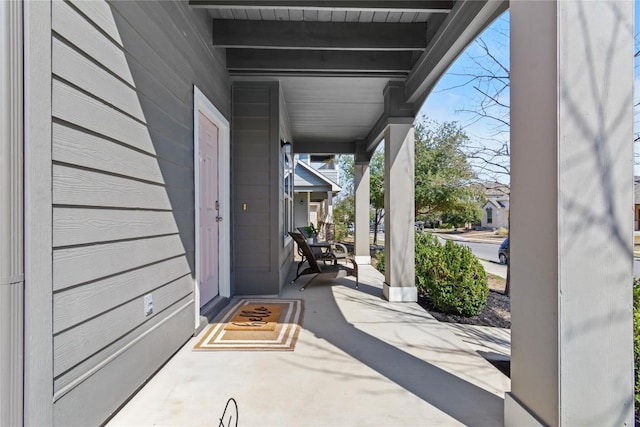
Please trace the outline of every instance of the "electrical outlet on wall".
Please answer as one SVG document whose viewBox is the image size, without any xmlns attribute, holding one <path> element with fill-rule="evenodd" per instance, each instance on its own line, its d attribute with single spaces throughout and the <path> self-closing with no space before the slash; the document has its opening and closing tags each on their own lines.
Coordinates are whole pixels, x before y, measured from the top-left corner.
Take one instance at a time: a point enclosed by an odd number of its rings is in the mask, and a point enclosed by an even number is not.
<svg viewBox="0 0 640 427">
<path fill-rule="evenodd" d="M 150 316 L 153 312 L 153 298 L 151 293 L 144 296 L 144 310 L 145 316 Z"/>
</svg>

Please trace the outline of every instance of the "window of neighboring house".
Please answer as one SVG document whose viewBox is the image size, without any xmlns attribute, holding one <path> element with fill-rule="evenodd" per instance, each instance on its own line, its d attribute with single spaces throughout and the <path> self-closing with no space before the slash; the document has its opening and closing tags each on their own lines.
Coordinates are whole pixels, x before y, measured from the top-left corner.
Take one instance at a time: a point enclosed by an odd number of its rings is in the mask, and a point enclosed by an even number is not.
<svg viewBox="0 0 640 427">
<path fill-rule="evenodd" d="M 288 234 L 288 232 L 293 230 L 293 200 L 294 196 L 293 192 L 294 170 L 294 165 L 293 158 L 291 154 L 291 147 L 290 143 L 283 143 L 281 150 L 282 154 L 283 170 L 283 230 L 284 244 L 286 245 L 291 238 Z"/>
<path fill-rule="evenodd" d="M 492 223 L 492 217 L 493 212 L 492 208 L 488 208 L 486 209 L 487 219 L 487 223 L 490 224 Z"/>
<path fill-rule="evenodd" d="M 325 169 L 329 169 L 333 170 L 336 168 L 335 161 L 335 155 L 310 155 L 310 164 L 315 168 L 319 170 Z"/>
</svg>

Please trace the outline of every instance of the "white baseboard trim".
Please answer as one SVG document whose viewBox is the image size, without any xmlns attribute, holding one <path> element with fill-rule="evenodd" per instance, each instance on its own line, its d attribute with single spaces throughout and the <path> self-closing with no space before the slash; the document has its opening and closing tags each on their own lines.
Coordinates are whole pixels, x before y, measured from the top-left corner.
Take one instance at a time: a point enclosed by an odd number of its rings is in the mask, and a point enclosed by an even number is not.
<svg viewBox="0 0 640 427">
<path fill-rule="evenodd" d="M 371 256 L 356 256 L 354 257 L 356 264 L 361 265 L 370 265 L 371 263 Z"/>
<path fill-rule="evenodd" d="M 384 298 L 391 302 L 417 302 L 417 288 L 414 286 L 401 287 L 397 286 L 390 286 L 384 282 L 383 291 Z"/>
<path fill-rule="evenodd" d="M 539 421 L 535 415 L 534 415 L 514 397 L 510 391 L 505 394 L 504 409 L 504 427 L 543 427 L 545 424 Z"/>
</svg>

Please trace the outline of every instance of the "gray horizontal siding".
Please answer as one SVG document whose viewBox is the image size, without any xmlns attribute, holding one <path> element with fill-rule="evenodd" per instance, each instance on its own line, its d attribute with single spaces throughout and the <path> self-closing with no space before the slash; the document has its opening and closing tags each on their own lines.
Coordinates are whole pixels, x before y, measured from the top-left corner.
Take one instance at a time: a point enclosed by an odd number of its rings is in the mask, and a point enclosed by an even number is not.
<svg viewBox="0 0 640 427">
<path fill-rule="evenodd" d="M 165 236 L 92 245 L 58 249 L 54 250 L 54 258 L 53 286 L 55 292 L 59 290 L 129 270 L 155 262 L 184 254 L 185 250 L 178 235 Z"/>
<path fill-rule="evenodd" d="M 172 212 L 164 211 L 132 211 L 126 210 L 67 208 L 62 207 L 55 209 L 53 221 L 53 243 L 55 247 L 77 245 L 84 245 L 97 242 L 105 242 L 109 241 L 139 239 L 158 235 L 177 234 L 179 230 Z"/>
<path fill-rule="evenodd" d="M 193 86 L 197 85 L 226 117 L 230 115 L 230 90 L 223 51 L 212 48 L 207 12 L 190 9 L 186 2 L 65 2 L 54 0 L 52 11 L 53 231 L 53 300 L 54 422 L 58 425 L 99 425 L 184 343 L 193 332 L 195 315 L 193 287 L 194 263 Z M 153 314 L 145 315 L 143 300 L 148 293 L 153 297 Z"/>
<path fill-rule="evenodd" d="M 100 101 L 95 99 L 76 89 L 54 78 L 52 90 L 52 108 L 54 117 L 115 140 L 124 144 L 151 154 L 155 154 L 155 149 L 146 125 Z"/>
<path fill-rule="evenodd" d="M 283 158 L 280 147 L 280 140 L 291 141 L 291 129 L 284 98 L 277 83 L 236 83 L 233 90 L 232 123 L 234 171 L 233 181 L 235 198 L 233 207 L 234 223 L 234 259 L 236 292 L 240 294 L 278 294 L 285 280 L 292 257 L 292 243 L 285 243 L 283 215 Z"/>
<path fill-rule="evenodd" d="M 54 335 L 54 377 L 57 378 L 70 369 L 105 348 L 105 343 L 112 343 L 123 338 L 133 329 L 147 320 L 139 300 L 135 298 L 118 307 L 118 310 L 110 310 L 99 316 L 93 318 L 64 331 Z M 189 295 L 192 291 L 192 280 L 186 276 L 151 292 L 153 299 L 153 309 L 155 313 L 159 313 L 166 309 L 179 300 Z M 99 330 L 100 334 L 94 333 Z"/>
<path fill-rule="evenodd" d="M 338 170 L 322 169 L 318 171 L 330 180 L 337 184 L 338 181 Z"/>
<path fill-rule="evenodd" d="M 79 386 L 70 389 L 54 403 L 54 424 L 67 427 L 99 425 L 123 403 L 123 396 L 130 396 L 141 386 L 140 378 L 148 378 L 175 353 L 176 349 L 185 342 L 184 331 L 193 327 L 194 312 L 192 300 L 186 300 L 176 305 L 175 310 L 165 315 L 162 321 L 149 326 L 145 333 L 136 337 L 114 357 L 107 358 L 100 367 Z"/>
<path fill-rule="evenodd" d="M 85 168 L 100 170 L 114 174 L 125 175 L 141 180 L 160 184 L 165 183 L 156 157 L 149 154 L 133 150 L 125 146 L 99 136 L 87 133 L 84 129 L 75 129 L 54 122 L 52 131 L 53 139 L 53 149 L 52 156 L 54 161 L 70 163 Z"/>
<path fill-rule="evenodd" d="M 234 195 L 233 211 L 235 292 L 239 294 L 278 294 L 280 248 L 278 244 L 278 228 L 273 225 L 281 223 L 277 201 L 279 192 L 278 173 L 280 161 L 275 151 L 279 151 L 279 88 L 277 84 L 236 83 L 233 87 L 232 130 L 233 169 L 234 173 L 232 182 Z M 261 276 L 261 280 L 254 279 Z"/>
<path fill-rule="evenodd" d="M 180 256 L 151 264 L 140 268 L 69 289 L 64 292 L 59 292 L 54 295 L 55 334 L 86 321 L 99 313 L 107 312 L 122 301 L 130 301 L 144 294 L 152 291 L 190 273 L 190 268 L 184 257 Z"/>
<path fill-rule="evenodd" d="M 328 191 L 332 188 L 329 183 L 308 170 L 301 166 L 297 166 L 294 181 L 295 186 L 297 191 L 302 191 L 304 186 L 309 188 L 303 190 L 308 191 L 322 191 L 315 189 L 320 188 L 324 191 Z"/>
<path fill-rule="evenodd" d="M 142 182 L 125 177 L 118 176 L 60 165 L 55 165 L 53 169 L 53 203 L 60 205 L 72 205 L 101 206 L 148 209 L 171 209 L 171 203 L 164 186 Z"/>
</svg>

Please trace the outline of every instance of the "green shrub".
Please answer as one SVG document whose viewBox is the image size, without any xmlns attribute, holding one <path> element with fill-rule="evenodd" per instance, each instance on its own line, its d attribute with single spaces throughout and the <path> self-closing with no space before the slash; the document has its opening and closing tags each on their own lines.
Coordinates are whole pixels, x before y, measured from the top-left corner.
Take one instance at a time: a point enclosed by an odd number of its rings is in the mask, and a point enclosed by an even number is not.
<svg viewBox="0 0 640 427">
<path fill-rule="evenodd" d="M 335 234 L 334 239 L 339 242 L 345 240 L 345 239 L 348 235 L 348 229 L 346 224 L 342 223 L 336 223 L 335 226 Z"/>
<path fill-rule="evenodd" d="M 478 314 L 486 304 L 489 292 L 486 274 L 483 267 L 469 248 L 457 244 L 452 241 L 447 241 L 445 245 L 441 245 L 435 236 L 428 233 L 416 234 L 416 284 L 419 292 L 430 300 L 436 309 L 443 312 L 467 316 L 473 316 Z"/>
<path fill-rule="evenodd" d="M 634 369 L 635 377 L 635 402 L 636 418 L 640 417 L 640 279 L 634 278 L 633 287 L 634 326 L 634 363 L 635 371 Z"/>
<path fill-rule="evenodd" d="M 379 251 L 375 256 L 376 262 L 376 266 L 375 266 L 378 271 L 384 274 L 385 270 L 384 253 L 383 251 Z"/>
</svg>

